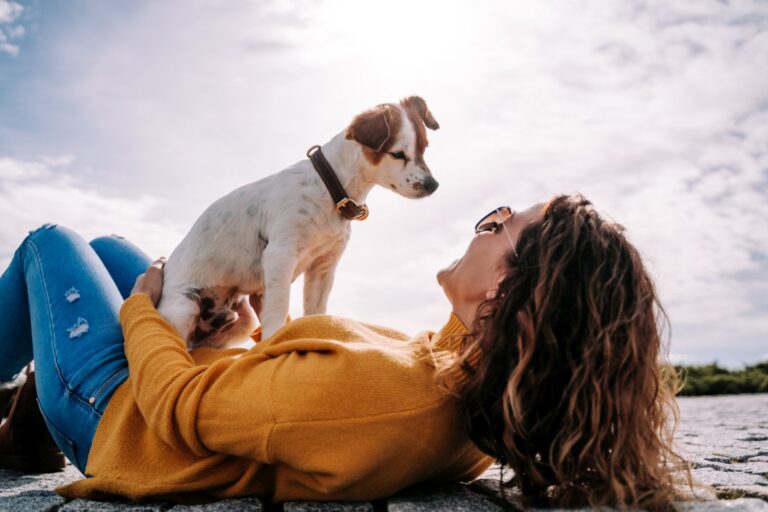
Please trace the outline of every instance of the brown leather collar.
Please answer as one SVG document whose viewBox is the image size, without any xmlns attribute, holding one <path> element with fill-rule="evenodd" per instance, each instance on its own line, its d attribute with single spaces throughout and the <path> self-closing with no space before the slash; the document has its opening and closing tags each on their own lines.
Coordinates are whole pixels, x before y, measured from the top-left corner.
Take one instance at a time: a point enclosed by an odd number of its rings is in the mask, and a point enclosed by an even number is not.
<svg viewBox="0 0 768 512">
<path fill-rule="evenodd" d="M 316 171 L 321 177 L 333 200 L 336 204 L 336 210 L 348 220 L 365 220 L 368 216 L 369 211 L 365 204 L 359 205 L 353 200 L 349 198 L 335 173 L 323 154 L 319 145 L 314 145 L 307 150 L 307 155 Z"/>
</svg>

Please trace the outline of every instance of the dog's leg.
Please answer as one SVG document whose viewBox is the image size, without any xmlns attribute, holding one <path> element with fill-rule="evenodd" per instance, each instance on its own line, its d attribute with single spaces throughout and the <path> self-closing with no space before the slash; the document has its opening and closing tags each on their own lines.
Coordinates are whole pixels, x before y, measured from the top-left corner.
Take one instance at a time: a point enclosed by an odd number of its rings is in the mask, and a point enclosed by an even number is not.
<svg viewBox="0 0 768 512">
<path fill-rule="evenodd" d="M 256 316 L 261 324 L 261 317 L 263 313 L 263 307 L 262 294 L 254 293 L 249 296 L 249 302 L 256 315 Z"/>
<path fill-rule="evenodd" d="M 325 314 L 327 307 L 327 301 L 333 284 L 338 258 L 330 258 L 319 261 L 304 273 L 304 294 L 303 299 L 304 311 L 304 315 L 319 314 Z"/>
<path fill-rule="evenodd" d="M 259 317 L 262 327 L 262 339 L 267 339 L 285 324 L 289 309 L 290 288 L 297 261 L 296 255 L 292 250 L 270 244 L 264 251 L 262 262 L 264 271 L 265 289 L 263 300 L 263 314 Z"/>
</svg>

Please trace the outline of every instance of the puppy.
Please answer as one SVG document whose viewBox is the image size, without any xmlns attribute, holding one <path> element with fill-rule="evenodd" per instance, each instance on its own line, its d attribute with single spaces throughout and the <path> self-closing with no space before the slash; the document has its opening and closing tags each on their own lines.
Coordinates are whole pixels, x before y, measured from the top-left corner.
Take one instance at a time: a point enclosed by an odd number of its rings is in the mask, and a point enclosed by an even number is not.
<svg viewBox="0 0 768 512">
<path fill-rule="evenodd" d="M 211 204 L 196 221 L 189 232 L 171 254 L 164 267 L 164 285 L 158 310 L 178 331 L 190 348 L 203 345 L 222 348 L 231 340 L 248 336 L 261 323 L 264 340 L 284 325 L 288 314 L 290 285 L 300 274 L 304 274 L 303 308 L 305 315 L 325 313 L 337 263 L 349 240 L 351 227 L 349 218 L 362 220 L 368 214 L 363 202 L 374 185 L 381 185 L 409 198 L 422 198 L 434 192 L 439 186 L 424 160 L 424 151 L 428 144 L 425 127 L 436 131 L 439 127 L 422 97 L 412 96 L 395 103 L 381 104 L 356 116 L 346 128 L 321 147 L 309 149 L 315 154 L 279 172 L 238 188 Z M 323 160 L 338 180 L 336 192 L 348 197 L 340 201 L 332 197 L 333 183 L 327 185 L 319 172 Z"/>
</svg>

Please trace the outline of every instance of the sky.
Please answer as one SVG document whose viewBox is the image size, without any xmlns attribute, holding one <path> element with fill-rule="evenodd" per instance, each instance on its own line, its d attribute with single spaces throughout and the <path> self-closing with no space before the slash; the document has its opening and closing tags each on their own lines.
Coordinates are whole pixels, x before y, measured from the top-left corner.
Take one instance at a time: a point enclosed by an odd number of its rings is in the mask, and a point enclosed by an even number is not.
<svg viewBox="0 0 768 512">
<path fill-rule="evenodd" d="M 671 320 L 669 356 L 676 362 L 695 364 L 715 361 L 734 367 L 768 358 L 768 1 L 669 0 L 465 2 L 447 0 L 370 2 L 261 0 L 257 2 L 72 0 L 48 2 L 0 0 L 0 268 L 5 268 L 27 232 L 48 221 L 68 226 L 89 239 L 112 232 L 127 237 L 153 257 L 169 254 L 208 204 L 236 187 L 257 180 L 301 160 L 308 146 L 328 141 L 363 110 L 413 94 L 423 96 L 442 128 L 432 133 L 425 159 L 442 186 L 431 197 L 413 201 L 379 188 L 369 194 L 370 219 L 355 225 L 329 301 L 329 313 L 394 327 L 409 333 L 439 329 L 451 310 L 434 275 L 465 251 L 476 219 L 500 204 L 522 209 L 560 193 L 582 192 L 608 218 L 620 223 L 643 256 Z M 291 315 L 300 316 L 301 280 L 293 286 Z"/>
</svg>

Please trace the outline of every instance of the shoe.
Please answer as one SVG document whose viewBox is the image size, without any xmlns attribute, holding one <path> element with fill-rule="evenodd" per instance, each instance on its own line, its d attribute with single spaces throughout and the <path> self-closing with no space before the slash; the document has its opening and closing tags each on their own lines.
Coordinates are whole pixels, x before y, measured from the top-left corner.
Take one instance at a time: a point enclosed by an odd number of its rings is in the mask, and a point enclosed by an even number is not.
<svg viewBox="0 0 768 512">
<path fill-rule="evenodd" d="M 16 395 L 18 390 L 26 380 L 27 371 L 25 372 L 12 381 L 4 382 L 0 382 L 0 420 L 6 418 L 13 400 Z M 33 370 L 34 369 L 29 367 L 24 370 Z"/>
<path fill-rule="evenodd" d="M 28 371 L 26 381 L 18 390 L 12 404 L 6 420 L 0 426 L 0 468 L 16 470 L 31 473 L 44 473 L 61 471 L 65 466 L 65 457 L 56 445 L 47 428 L 41 412 L 38 407 L 34 371 Z"/>
<path fill-rule="evenodd" d="M 6 417 L 13 399 L 15 395 L 19 388 L 2 388 L 0 391 L 0 420 Z"/>
</svg>

